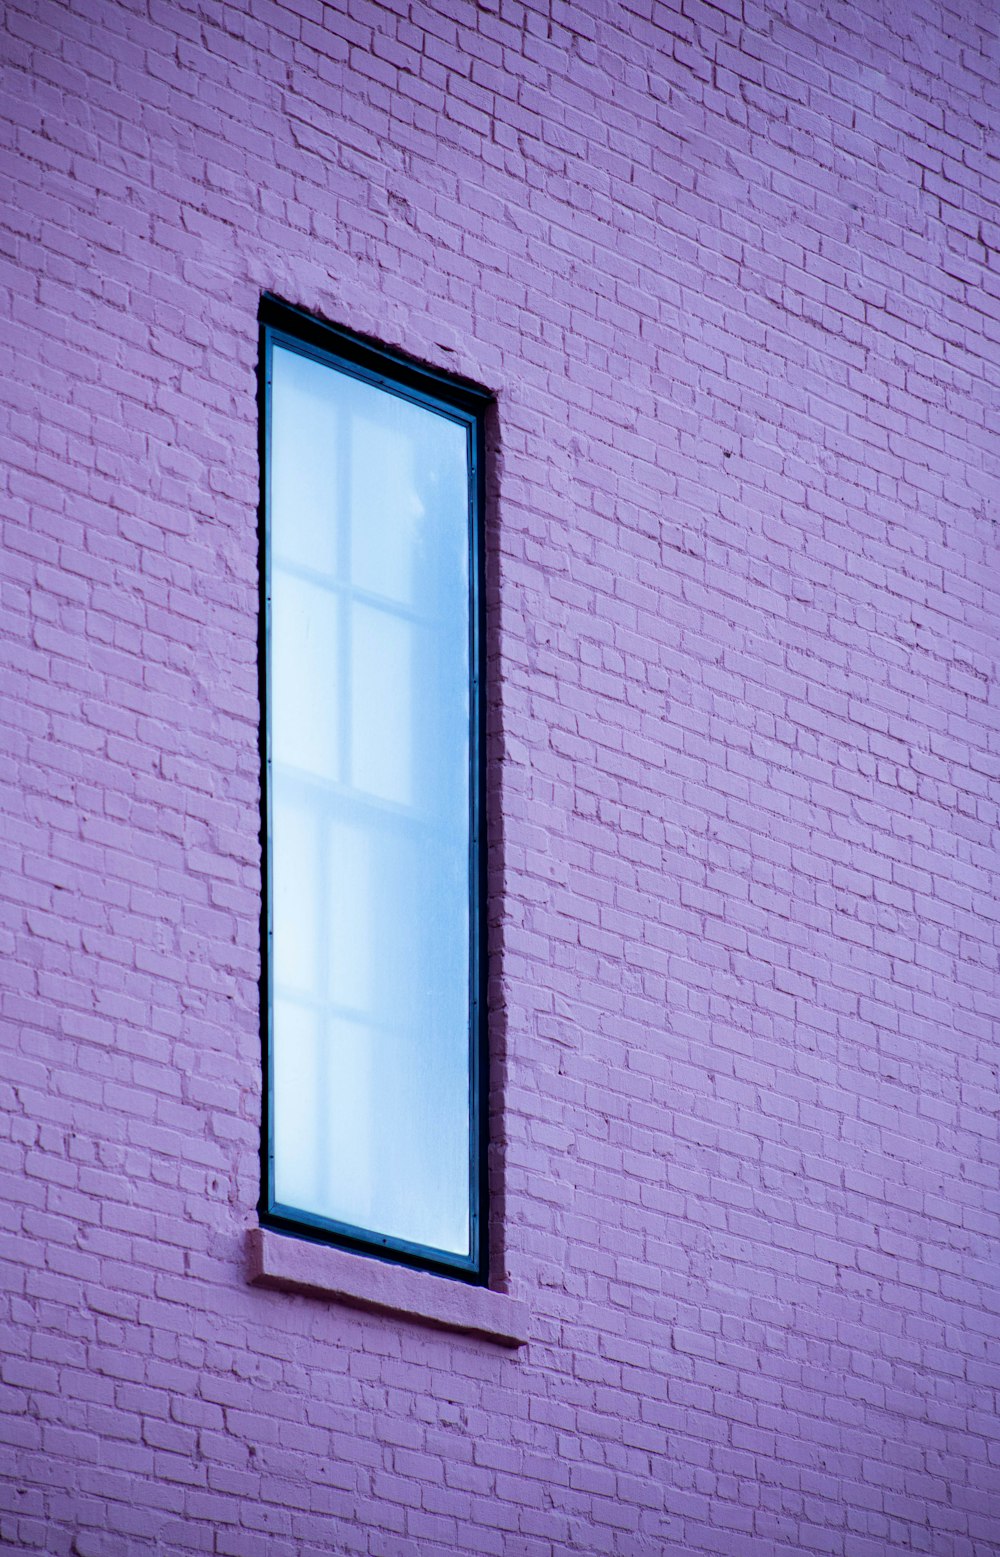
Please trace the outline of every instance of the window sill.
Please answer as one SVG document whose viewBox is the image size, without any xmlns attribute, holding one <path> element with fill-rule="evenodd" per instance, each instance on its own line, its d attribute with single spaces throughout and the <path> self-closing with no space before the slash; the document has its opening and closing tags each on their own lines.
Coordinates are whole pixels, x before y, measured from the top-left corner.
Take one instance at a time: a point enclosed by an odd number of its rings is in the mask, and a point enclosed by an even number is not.
<svg viewBox="0 0 1000 1557">
<path fill-rule="evenodd" d="M 290 1237 L 265 1228 L 248 1229 L 246 1245 L 248 1279 L 253 1285 L 329 1298 L 350 1307 L 397 1316 L 419 1324 L 478 1337 L 508 1348 L 517 1348 L 527 1342 L 528 1306 L 508 1295 Z"/>
</svg>

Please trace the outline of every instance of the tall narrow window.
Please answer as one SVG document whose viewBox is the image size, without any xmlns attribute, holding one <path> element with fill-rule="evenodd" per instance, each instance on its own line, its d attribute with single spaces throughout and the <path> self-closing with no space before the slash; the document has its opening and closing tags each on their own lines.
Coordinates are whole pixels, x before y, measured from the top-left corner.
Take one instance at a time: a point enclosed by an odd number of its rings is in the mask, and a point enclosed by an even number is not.
<svg viewBox="0 0 1000 1557">
<path fill-rule="evenodd" d="M 484 1110 L 480 1106 L 484 1014 L 481 897 L 481 491 L 485 394 L 428 372 L 266 298 L 261 306 L 264 688 L 266 1106 L 262 1214 L 270 1223 L 473 1279 L 485 1279 L 482 1204 Z"/>
</svg>

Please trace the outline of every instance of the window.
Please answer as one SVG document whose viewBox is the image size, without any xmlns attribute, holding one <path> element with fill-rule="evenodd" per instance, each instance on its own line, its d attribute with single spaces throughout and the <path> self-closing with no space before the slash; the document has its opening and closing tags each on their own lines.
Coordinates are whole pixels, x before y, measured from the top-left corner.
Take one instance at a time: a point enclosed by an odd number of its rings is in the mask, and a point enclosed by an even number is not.
<svg viewBox="0 0 1000 1557">
<path fill-rule="evenodd" d="M 266 1077 L 261 1216 L 268 1224 L 471 1279 L 484 1281 L 484 975 L 482 730 L 482 477 L 486 394 L 413 365 L 266 297 L 261 307 L 263 802 L 265 843 L 263 1012 Z"/>
</svg>

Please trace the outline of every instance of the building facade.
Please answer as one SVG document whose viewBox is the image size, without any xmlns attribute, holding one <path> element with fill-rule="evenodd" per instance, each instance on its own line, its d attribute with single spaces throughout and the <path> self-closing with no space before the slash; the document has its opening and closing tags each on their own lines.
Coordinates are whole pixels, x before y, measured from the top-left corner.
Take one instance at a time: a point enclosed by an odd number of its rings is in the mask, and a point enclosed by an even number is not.
<svg viewBox="0 0 1000 1557">
<path fill-rule="evenodd" d="M 981 1557 L 1000 1550 L 997 1018 L 1000 1013 L 997 397 L 1000 330 L 996 146 L 1000 53 L 995 6 L 946 0 L 539 0 L 11 0 L 5 9 L 0 756 L 0 1158 L 3 1168 L 0 1546 L 62 1557 L 496 1554 L 500 1557 L 884 1556 Z M 488 1284 L 479 1286 L 261 1228 L 261 943 L 258 314 L 265 294 L 488 394 L 484 523 L 488 1000 Z"/>
</svg>

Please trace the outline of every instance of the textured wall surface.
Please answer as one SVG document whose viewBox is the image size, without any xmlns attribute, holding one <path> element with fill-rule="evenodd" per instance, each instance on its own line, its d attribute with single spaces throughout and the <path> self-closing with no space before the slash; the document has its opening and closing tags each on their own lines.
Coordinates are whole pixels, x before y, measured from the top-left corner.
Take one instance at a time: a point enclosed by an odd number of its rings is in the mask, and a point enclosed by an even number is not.
<svg viewBox="0 0 1000 1557">
<path fill-rule="evenodd" d="M 925 1554 L 970 1557 L 1000 1551 L 998 1124 L 1000 689 L 996 416 L 1000 326 L 997 213 L 998 15 L 989 0 L 573 0 L 337 0 L 8 0 L 3 20 L 0 677 L 0 1335 L 0 1547 L 64 1556 L 332 1554 Z M 242 1241 L 256 1214 L 259 1128 L 255 318 L 263 289 L 496 390 L 490 573 L 495 1280 L 530 1306 L 530 1344 L 519 1350 L 246 1284 Z"/>
</svg>

